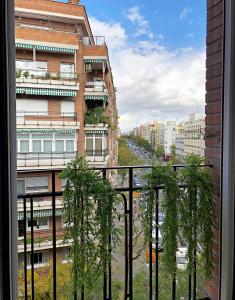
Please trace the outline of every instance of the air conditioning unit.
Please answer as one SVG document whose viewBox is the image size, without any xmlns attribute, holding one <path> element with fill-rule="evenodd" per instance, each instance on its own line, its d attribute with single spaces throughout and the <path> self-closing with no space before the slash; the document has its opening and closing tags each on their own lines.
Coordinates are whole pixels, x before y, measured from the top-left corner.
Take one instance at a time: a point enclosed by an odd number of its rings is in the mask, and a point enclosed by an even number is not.
<svg viewBox="0 0 235 300">
<path fill-rule="evenodd" d="M 88 72 L 92 72 L 92 64 L 90 63 L 85 63 L 85 71 Z"/>
</svg>

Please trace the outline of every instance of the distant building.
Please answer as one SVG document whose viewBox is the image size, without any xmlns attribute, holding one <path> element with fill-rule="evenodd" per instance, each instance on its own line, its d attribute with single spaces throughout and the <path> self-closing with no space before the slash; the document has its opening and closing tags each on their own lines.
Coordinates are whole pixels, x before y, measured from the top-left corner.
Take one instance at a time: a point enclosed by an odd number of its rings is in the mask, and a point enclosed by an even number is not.
<svg viewBox="0 0 235 300">
<path fill-rule="evenodd" d="M 176 136 L 176 143 L 175 141 L 176 149 L 176 154 L 177 158 L 182 159 L 183 159 L 185 155 L 184 150 L 184 140 L 185 138 L 184 133 L 178 133 Z"/>
<path fill-rule="evenodd" d="M 161 126 L 160 135 L 160 142 L 164 147 L 165 154 L 166 156 L 171 155 L 171 147 L 173 144 L 174 146 L 176 142 L 177 128 L 177 123 L 173 121 L 168 121 L 165 125 Z"/>
<path fill-rule="evenodd" d="M 185 156 L 189 154 L 193 153 L 200 156 L 204 158 L 205 154 L 205 118 L 200 115 L 201 114 L 191 113 L 189 117 L 189 122 L 188 120 L 185 124 L 184 133 L 185 136 L 184 141 L 184 150 Z"/>
</svg>

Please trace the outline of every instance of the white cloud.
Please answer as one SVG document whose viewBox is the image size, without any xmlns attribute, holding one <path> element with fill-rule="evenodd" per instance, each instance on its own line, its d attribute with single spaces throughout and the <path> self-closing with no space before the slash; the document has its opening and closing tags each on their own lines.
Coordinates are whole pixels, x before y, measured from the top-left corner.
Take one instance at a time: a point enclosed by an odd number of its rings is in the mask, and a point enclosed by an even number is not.
<svg viewBox="0 0 235 300">
<path fill-rule="evenodd" d="M 192 12 L 192 8 L 190 7 L 185 7 L 181 12 L 179 17 L 181 21 L 182 20 L 183 21 L 188 20 L 189 16 Z"/>
<path fill-rule="evenodd" d="M 135 34 L 136 37 L 144 35 L 147 35 L 150 39 L 154 38 L 154 34 L 152 33 L 150 29 L 149 22 L 142 16 L 140 11 L 140 7 L 136 6 L 129 8 L 128 10 L 124 12 L 125 17 L 133 23 L 137 28 L 137 30 Z"/>
<path fill-rule="evenodd" d="M 177 51 L 170 51 L 161 46 L 156 42 L 148 40 L 142 40 L 134 45 L 129 42 L 128 37 L 123 27 L 119 24 L 101 22 L 95 19 L 91 19 L 91 24 L 93 29 L 94 35 L 106 35 L 107 44 L 110 50 L 110 56 L 115 85 L 117 88 L 117 100 L 120 117 L 120 126 L 122 130 L 129 130 L 142 123 L 155 120 L 186 119 L 189 113 L 195 111 L 204 112 L 204 96 L 205 90 L 204 86 L 205 78 L 205 50 L 196 50 L 189 48 L 177 49 Z"/>
</svg>

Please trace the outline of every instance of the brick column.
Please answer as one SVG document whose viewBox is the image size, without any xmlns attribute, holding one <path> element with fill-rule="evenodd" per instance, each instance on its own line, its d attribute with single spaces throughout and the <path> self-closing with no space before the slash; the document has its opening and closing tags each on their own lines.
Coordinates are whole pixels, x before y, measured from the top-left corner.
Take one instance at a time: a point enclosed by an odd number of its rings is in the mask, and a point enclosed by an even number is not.
<svg viewBox="0 0 235 300">
<path fill-rule="evenodd" d="M 223 40 L 224 14 L 223 10 L 224 0 L 207 0 L 207 37 L 206 41 L 207 45 L 206 74 L 206 150 L 205 156 L 208 161 L 213 164 L 213 171 L 216 201 L 214 235 L 214 271 L 213 278 L 207 288 L 209 294 L 212 300 L 218 300 L 220 280 L 220 234 L 221 226 L 220 222 L 221 208 L 221 180 L 220 175 L 221 169 L 222 125 L 222 82 L 223 68 L 222 64 L 223 56 Z"/>
</svg>

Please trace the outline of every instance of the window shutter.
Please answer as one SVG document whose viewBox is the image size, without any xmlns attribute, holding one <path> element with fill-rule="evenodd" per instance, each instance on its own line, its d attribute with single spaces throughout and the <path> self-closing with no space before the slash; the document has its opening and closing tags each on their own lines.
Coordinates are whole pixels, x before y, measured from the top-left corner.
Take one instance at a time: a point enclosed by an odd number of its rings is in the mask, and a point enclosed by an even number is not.
<svg viewBox="0 0 235 300">
<path fill-rule="evenodd" d="M 37 176 L 35 177 L 27 177 L 26 180 L 26 187 L 27 189 L 34 188 L 42 188 L 47 187 L 48 189 L 48 177 L 44 176 Z"/>
<path fill-rule="evenodd" d="M 73 118 L 75 111 L 75 102 L 73 101 L 61 101 L 61 115 L 65 117 L 70 117 L 72 116 Z"/>
</svg>

